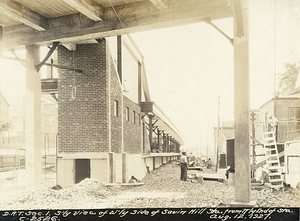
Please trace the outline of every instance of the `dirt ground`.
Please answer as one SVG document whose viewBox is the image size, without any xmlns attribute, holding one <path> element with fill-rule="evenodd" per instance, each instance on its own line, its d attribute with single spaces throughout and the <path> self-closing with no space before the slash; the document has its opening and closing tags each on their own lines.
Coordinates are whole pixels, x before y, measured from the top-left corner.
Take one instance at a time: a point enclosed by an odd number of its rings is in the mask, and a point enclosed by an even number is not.
<svg viewBox="0 0 300 221">
<path fill-rule="evenodd" d="M 234 202 L 234 187 L 222 182 L 214 181 L 204 181 L 204 183 L 185 181 L 180 181 L 180 168 L 176 162 L 171 162 L 153 171 L 140 181 L 145 185 L 134 187 L 108 187 L 102 182 L 92 179 L 86 179 L 70 188 L 66 189 L 56 190 L 50 188 L 55 185 L 55 172 L 47 171 L 47 183 L 42 183 L 42 188 L 31 192 L 26 190 L 25 185 L 25 171 L 11 171 L 9 175 L 0 174 L 0 185 L 1 189 L 0 200 L 0 210 L 5 210 L 54 209 L 92 209 L 115 208 L 177 208 L 200 207 L 229 207 L 231 202 Z M 300 207 L 300 191 L 285 186 L 284 191 L 275 191 L 271 192 L 268 188 L 261 186 L 251 190 L 251 200 L 256 202 L 256 207 Z M 188 174 L 201 173 L 214 173 L 213 170 L 200 171 L 188 170 Z"/>
</svg>

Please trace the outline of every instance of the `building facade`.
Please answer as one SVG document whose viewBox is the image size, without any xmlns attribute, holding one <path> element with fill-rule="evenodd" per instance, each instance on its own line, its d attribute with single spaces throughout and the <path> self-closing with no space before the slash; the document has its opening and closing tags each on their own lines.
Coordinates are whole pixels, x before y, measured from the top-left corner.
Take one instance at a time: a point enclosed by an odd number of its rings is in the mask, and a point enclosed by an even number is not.
<svg viewBox="0 0 300 221">
<path fill-rule="evenodd" d="M 57 183 L 63 187 L 67 187 L 79 182 L 85 178 L 94 178 L 107 183 L 121 182 L 126 183 L 132 175 L 141 180 L 147 172 L 174 158 L 174 153 L 162 155 L 149 154 L 151 142 L 149 135 L 153 130 L 149 125 L 149 113 L 143 112 L 139 101 L 145 100 L 144 90 L 141 86 L 140 63 L 136 60 L 135 70 L 130 76 L 130 67 L 126 73 L 126 68 L 119 70 L 118 66 L 122 60 L 115 60 L 107 39 L 101 39 L 96 43 L 76 45 L 76 50 L 70 51 L 63 46 L 58 46 L 58 64 L 62 66 L 75 67 L 82 70 L 81 74 L 75 70 L 59 69 L 58 86 L 58 172 Z M 118 54 L 124 57 L 125 52 Z M 127 50 L 123 45 L 121 50 Z M 180 142 L 174 142 L 178 147 Z"/>
</svg>

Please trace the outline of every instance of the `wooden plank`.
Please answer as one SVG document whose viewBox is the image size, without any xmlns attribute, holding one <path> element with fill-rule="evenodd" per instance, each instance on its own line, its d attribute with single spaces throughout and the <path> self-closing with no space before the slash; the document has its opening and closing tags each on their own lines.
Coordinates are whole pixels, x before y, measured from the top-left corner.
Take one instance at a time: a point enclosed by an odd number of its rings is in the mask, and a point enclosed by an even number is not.
<svg viewBox="0 0 300 221">
<path fill-rule="evenodd" d="M 202 176 L 204 180 L 224 180 L 224 177 L 223 177 L 218 174 L 215 174 L 211 173 L 213 174 L 207 173 L 196 173 L 196 176 Z"/>
<path fill-rule="evenodd" d="M 259 169 L 257 168 L 261 167 L 266 164 L 266 160 L 264 160 L 254 165 L 251 170 L 253 171 L 254 170 Z M 284 157 L 284 151 L 283 151 L 278 154 L 278 158 L 282 157 L 283 155 Z"/>
<path fill-rule="evenodd" d="M 47 18 L 46 18 L 27 7 L 13 0 L 4 0 L 0 1 L 0 7 L 1 13 L 2 13 L 14 19 L 39 31 L 45 31 L 48 27 L 48 22 Z"/>
<path fill-rule="evenodd" d="M 131 33 L 158 29 L 163 28 L 200 22 L 207 17 L 211 17 L 211 19 L 220 19 L 234 16 L 232 7 L 228 7 L 228 0 L 204 0 L 200 1 L 196 0 L 182 1 L 174 0 L 170 0 L 168 4 L 169 8 L 162 13 L 155 8 L 150 1 L 143 1 L 117 6 L 114 9 L 110 8 L 105 8 L 102 22 L 94 22 L 84 16 L 77 14 L 48 19 L 49 29 L 43 32 L 39 32 L 25 26 L 20 25 L 13 27 L 8 26 L 4 28 L 4 38 L 5 48 L 13 48 L 21 45 L 32 44 L 47 44 L 54 41 L 67 42 L 71 42 L 89 39 L 94 39 Z"/>
<path fill-rule="evenodd" d="M 187 167 L 188 170 L 200 170 L 200 171 L 204 169 L 202 167 L 198 167 L 194 166 L 196 167 Z"/>
<path fill-rule="evenodd" d="M 101 17 L 103 14 L 102 7 L 101 7 L 98 5 L 91 5 L 91 2 L 90 2 L 86 0 L 61 0 L 63 1 L 67 4 L 76 9 L 76 10 L 90 19 L 96 22 L 98 21 L 102 21 Z"/>
</svg>

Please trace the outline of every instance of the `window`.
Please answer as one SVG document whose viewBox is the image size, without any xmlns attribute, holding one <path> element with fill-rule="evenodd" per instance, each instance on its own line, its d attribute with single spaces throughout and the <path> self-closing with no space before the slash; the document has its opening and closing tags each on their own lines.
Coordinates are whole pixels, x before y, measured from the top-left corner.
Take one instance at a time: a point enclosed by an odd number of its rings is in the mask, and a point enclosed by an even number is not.
<svg viewBox="0 0 300 221">
<path fill-rule="evenodd" d="M 136 122 L 136 118 L 135 120 L 136 117 L 135 116 L 136 114 L 134 110 L 133 112 L 133 124 L 137 123 Z"/>
<path fill-rule="evenodd" d="M 118 117 L 116 116 L 118 116 L 118 102 L 116 99 L 114 102 L 114 116 Z"/>
<path fill-rule="evenodd" d="M 126 121 L 129 121 L 129 107 L 126 107 Z"/>
</svg>

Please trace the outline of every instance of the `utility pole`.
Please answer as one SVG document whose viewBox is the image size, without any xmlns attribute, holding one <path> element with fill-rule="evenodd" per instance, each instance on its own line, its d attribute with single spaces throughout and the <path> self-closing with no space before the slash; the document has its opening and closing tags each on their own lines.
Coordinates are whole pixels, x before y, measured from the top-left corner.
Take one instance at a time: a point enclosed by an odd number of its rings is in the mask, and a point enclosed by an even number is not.
<svg viewBox="0 0 300 221">
<path fill-rule="evenodd" d="M 201 158 L 202 148 L 202 131 L 201 133 L 201 139 L 200 143 L 201 142 L 200 146 L 200 150 L 199 153 L 200 151 L 200 156 Z"/>
<path fill-rule="evenodd" d="M 218 120 L 217 135 L 217 155 L 216 168 L 216 172 L 218 171 L 219 157 L 219 145 L 220 141 L 219 137 L 220 133 L 219 135 L 220 123 L 220 94 L 218 97 Z"/>
</svg>

